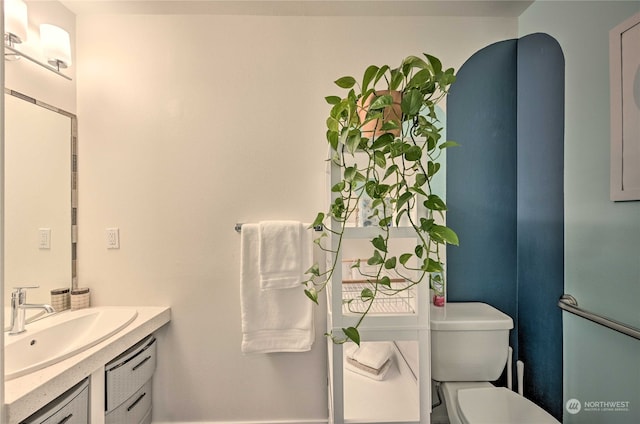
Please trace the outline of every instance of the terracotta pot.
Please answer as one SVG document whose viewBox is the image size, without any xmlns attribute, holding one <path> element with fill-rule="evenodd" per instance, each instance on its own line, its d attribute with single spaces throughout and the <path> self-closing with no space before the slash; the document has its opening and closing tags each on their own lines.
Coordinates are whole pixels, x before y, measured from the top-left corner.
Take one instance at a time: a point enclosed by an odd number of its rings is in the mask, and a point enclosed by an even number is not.
<svg viewBox="0 0 640 424">
<path fill-rule="evenodd" d="M 363 137 L 369 137 L 369 138 L 382 135 L 383 133 L 381 128 L 384 123 L 393 120 L 397 122 L 399 127 L 393 130 L 387 131 L 396 137 L 400 136 L 401 130 L 400 126 L 402 117 L 401 104 L 402 93 L 399 91 L 381 90 L 373 93 L 361 102 L 361 107 L 358 114 L 362 123 L 366 118 L 367 112 L 372 101 L 376 98 L 383 95 L 391 95 L 394 103 L 383 110 L 383 118 L 372 120 L 363 125 L 361 129 Z"/>
</svg>

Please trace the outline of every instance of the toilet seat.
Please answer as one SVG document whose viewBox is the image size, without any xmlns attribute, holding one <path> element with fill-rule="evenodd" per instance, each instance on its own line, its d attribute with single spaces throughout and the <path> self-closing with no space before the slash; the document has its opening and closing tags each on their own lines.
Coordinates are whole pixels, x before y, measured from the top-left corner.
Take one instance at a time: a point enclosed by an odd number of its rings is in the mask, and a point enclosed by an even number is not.
<svg viewBox="0 0 640 424">
<path fill-rule="evenodd" d="M 465 424 L 511 424 L 515 423 L 522 424 L 560 424 L 555 418 L 529 400 L 504 387 L 484 387 L 480 388 L 468 388 L 457 390 L 457 407 L 460 419 Z"/>
</svg>

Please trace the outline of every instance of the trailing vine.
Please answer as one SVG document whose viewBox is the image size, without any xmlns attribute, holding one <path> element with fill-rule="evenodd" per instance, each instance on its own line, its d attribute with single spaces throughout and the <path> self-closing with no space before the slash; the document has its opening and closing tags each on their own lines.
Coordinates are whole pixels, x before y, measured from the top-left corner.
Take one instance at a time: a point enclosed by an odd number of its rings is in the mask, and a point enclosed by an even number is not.
<svg viewBox="0 0 640 424">
<path fill-rule="evenodd" d="M 332 262 L 322 272 L 318 264 L 314 264 L 307 272 L 309 279 L 304 282 L 306 296 L 317 304 L 319 294 L 326 289 L 337 267 L 343 266 L 338 261 L 343 244 L 346 228 L 353 222 L 363 198 L 371 201 L 369 219 L 375 222 L 378 230 L 371 240 L 372 254 L 366 261 L 369 271 L 364 271 L 359 260 L 353 265 L 366 279 L 368 285 L 359 294 L 358 301 L 365 306 L 364 310 L 351 311 L 359 316 L 355 326 L 341 329 L 344 335 L 326 334 L 338 344 L 349 340 L 360 344 L 359 328 L 379 296 L 393 296 L 410 289 L 435 273 L 438 279 L 443 278 L 444 265 L 441 255 L 445 244 L 459 245 L 456 232 L 443 224 L 446 202 L 432 190 L 432 178 L 439 172 L 441 165 L 439 161 L 442 151 L 458 144 L 443 140 L 435 107 L 446 95 L 456 76 L 452 68 L 444 70 L 439 59 L 426 53 L 423 58 L 412 56 L 406 57 L 398 68 L 368 66 L 360 82 L 349 75 L 334 81 L 338 87 L 348 90 L 346 96 L 329 96 L 325 98 L 331 107 L 327 123 L 326 137 L 331 153 L 329 160 L 340 169 L 340 180 L 331 187 L 332 200 L 327 211 L 318 213 L 312 224 L 313 228 L 321 225 L 324 229 L 314 242 L 323 250 L 332 254 Z M 402 224 L 414 230 L 416 243 L 412 250 L 394 256 L 388 247 L 392 229 Z M 401 287 L 394 286 L 389 275 L 392 271 L 407 282 Z M 329 238 L 335 238 L 334 249 L 326 245 Z"/>
</svg>

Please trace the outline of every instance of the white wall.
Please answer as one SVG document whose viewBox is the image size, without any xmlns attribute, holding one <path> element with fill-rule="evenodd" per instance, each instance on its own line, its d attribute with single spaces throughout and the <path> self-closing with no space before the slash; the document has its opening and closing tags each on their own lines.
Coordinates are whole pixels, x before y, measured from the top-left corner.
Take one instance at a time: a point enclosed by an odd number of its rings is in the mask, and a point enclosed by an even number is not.
<svg viewBox="0 0 640 424">
<path fill-rule="evenodd" d="M 565 81 L 565 292 L 574 295 L 582 307 L 640 328 L 638 301 L 640 294 L 640 202 L 610 202 L 609 197 L 609 159 L 610 143 L 609 88 L 609 30 L 625 19 L 640 11 L 640 1 L 556 2 L 536 2 L 518 19 L 521 36 L 533 32 L 546 32 L 557 39 L 565 55 Z M 563 319 L 564 365 L 564 400 L 577 399 L 583 402 L 583 410 L 575 415 L 565 413 L 565 423 L 627 423 L 640 421 L 640 371 L 637 366 L 640 345 L 638 341 L 565 312 Z M 630 410 L 626 412 L 586 410 L 584 401 L 613 401 L 630 402 Z"/>
<path fill-rule="evenodd" d="M 429 52 L 442 58 L 445 64 L 458 68 L 472 53 L 490 43 L 517 35 L 516 18 L 362 18 L 222 16 L 204 15 L 103 15 L 78 16 L 78 102 L 80 145 L 79 285 L 91 287 L 94 304 L 171 305 L 173 316 L 170 326 L 160 333 L 160 361 L 154 384 L 154 420 L 164 422 L 326 419 L 326 346 L 323 338 L 324 314 L 319 308 L 317 341 L 311 353 L 244 356 L 240 353 L 239 236 L 233 229 L 235 223 L 274 219 L 311 220 L 323 206 L 325 193 L 325 117 L 328 109 L 323 96 L 338 93 L 331 82 L 346 73 L 360 76 L 368 64 L 398 63 L 405 55 Z M 106 250 L 104 238 L 105 227 L 120 227 L 121 249 Z"/>
</svg>

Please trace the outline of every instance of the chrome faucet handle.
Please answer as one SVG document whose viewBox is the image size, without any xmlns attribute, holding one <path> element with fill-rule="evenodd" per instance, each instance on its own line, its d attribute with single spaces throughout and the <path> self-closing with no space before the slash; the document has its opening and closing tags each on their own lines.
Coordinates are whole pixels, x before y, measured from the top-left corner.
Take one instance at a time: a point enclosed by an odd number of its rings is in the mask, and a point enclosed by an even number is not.
<svg viewBox="0 0 640 424">
<path fill-rule="evenodd" d="M 17 291 L 21 291 L 25 289 L 35 289 L 41 287 L 38 285 L 29 285 L 27 286 L 14 286 L 13 289 Z"/>
<path fill-rule="evenodd" d="M 12 303 L 16 301 L 17 301 L 17 304 L 21 304 L 26 302 L 26 289 L 33 289 L 41 287 L 38 285 L 31 285 L 29 286 L 15 286 L 13 287 L 14 291 L 12 293 Z"/>
</svg>

